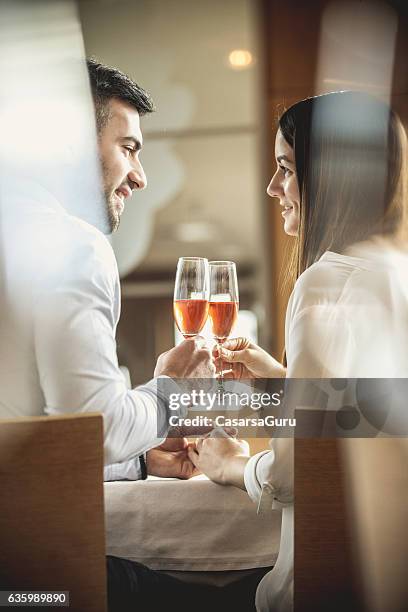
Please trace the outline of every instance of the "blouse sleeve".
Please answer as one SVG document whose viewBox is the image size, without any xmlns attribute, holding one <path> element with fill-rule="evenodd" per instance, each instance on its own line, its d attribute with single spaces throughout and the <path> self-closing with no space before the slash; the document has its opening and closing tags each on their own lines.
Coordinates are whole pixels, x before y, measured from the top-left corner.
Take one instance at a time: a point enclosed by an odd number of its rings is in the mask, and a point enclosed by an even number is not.
<svg viewBox="0 0 408 612">
<path fill-rule="evenodd" d="M 270 441 L 271 450 L 259 453 L 250 458 L 246 466 L 244 477 L 245 485 L 249 495 L 254 502 L 259 503 L 258 509 L 265 507 L 265 509 L 273 508 L 278 509 L 293 502 L 293 438 L 277 438 Z"/>
</svg>

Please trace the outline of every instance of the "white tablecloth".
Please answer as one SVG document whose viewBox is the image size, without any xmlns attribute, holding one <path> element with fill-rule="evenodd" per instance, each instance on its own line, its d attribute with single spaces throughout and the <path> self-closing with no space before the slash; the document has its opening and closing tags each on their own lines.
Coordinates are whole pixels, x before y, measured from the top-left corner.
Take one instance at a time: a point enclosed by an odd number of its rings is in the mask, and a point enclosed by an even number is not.
<svg viewBox="0 0 408 612">
<path fill-rule="evenodd" d="M 155 570 L 210 571 L 240 570 L 272 566 L 275 562 L 279 547 L 281 515 L 279 511 L 258 515 L 255 506 L 244 490 L 216 485 L 201 475 L 188 481 L 168 479 L 153 479 L 131 482 L 125 481 L 105 483 L 105 500 L 107 539 L 107 554 L 121 557 L 140 562 Z"/>
</svg>

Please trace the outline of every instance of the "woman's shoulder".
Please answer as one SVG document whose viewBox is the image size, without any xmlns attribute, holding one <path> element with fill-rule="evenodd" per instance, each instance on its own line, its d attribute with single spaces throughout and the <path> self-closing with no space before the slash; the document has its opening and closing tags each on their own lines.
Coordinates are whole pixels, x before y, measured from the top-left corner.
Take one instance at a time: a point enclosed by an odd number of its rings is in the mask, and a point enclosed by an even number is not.
<svg viewBox="0 0 408 612">
<path fill-rule="evenodd" d="M 362 258 L 349 256 L 327 251 L 322 257 L 303 272 L 299 277 L 296 282 L 288 304 L 287 315 L 288 319 L 292 320 L 300 313 L 312 308 L 322 309 L 326 307 L 332 309 L 333 305 L 338 305 L 341 300 L 346 299 L 349 292 L 354 290 L 359 286 L 368 284 L 367 274 L 371 275 L 371 263 Z"/>
<path fill-rule="evenodd" d="M 354 258 L 342 256 L 332 252 L 327 251 L 320 259 L 303 272 L 297 280 L 292 295 L 292 302 L 296 301 L 301 302 L 304 308 L 308 305 L 332 303 L 337 300 L 343 291 L 345 286 L 352 275 L 362 270 L 363 268 L 360 262 L 353 260 Z"/>
</svg>

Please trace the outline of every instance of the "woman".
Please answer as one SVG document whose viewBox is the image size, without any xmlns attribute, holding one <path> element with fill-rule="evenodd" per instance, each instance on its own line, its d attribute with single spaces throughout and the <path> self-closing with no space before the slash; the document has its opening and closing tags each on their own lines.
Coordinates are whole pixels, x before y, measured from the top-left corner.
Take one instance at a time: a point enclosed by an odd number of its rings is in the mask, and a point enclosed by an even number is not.
<svg viewBox="0 0 408 612">
<path fill-rule="evenodd" d="M 369 95 L 357 92 L 335 92 L 297 102 L 280 117 L 275 145 L 276 171 L 268 187 L 268 195 L 279 199 L 286 233 L 296 238 L 292 261 L 288 265 L 288 277 L 295 284 L 287 308 L 285 328 L 286 362 L 284 366 L 257 346 L 242 337 L 225 343 L 221 354 L 224 369 L 229 364 L 234 378 L 269 377 L 313 378 L 352 377 L 408 377 L 408 252 L 406 244 L 407 208 L 403 182 L 405 161 L 406 137 L 398 117 L 388 106 Z M 243 444 L 233 439 L 208 438 L 197 442 L 197 448 L 189 451 L 194 464 L 216 482 L 241 487 L 262 507 L 283 507 L 280 554 L 275 567 L 261 582 L 257 594 L 257 609 L 263 611 L 292 609 L 293 562 L 293 440 L 277 439 L 271 441 L 272 452 L 267 451 L 249 458 Z"/>
</svg>

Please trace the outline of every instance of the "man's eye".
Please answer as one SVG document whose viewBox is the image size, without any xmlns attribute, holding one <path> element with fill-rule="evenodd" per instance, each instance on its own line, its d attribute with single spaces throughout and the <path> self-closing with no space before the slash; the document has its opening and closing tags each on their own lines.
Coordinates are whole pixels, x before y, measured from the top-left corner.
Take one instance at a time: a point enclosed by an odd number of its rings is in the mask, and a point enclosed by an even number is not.
<svg viewBox="0 0 408 612">
<path fill-rule="evenodd" d="M 135 149 L 133 147 L 129 146 L 124 146 L 124 149 L 131 154 L 134 154 L 135 153 Z"/>
</svg>

